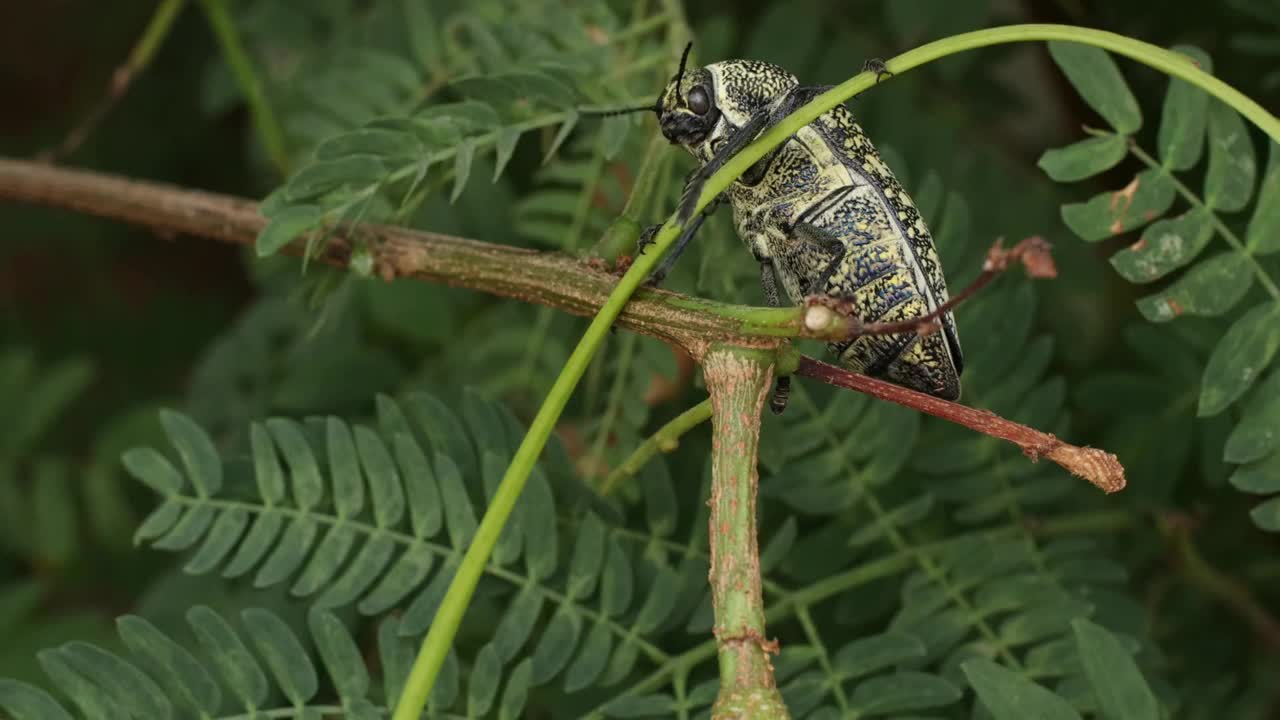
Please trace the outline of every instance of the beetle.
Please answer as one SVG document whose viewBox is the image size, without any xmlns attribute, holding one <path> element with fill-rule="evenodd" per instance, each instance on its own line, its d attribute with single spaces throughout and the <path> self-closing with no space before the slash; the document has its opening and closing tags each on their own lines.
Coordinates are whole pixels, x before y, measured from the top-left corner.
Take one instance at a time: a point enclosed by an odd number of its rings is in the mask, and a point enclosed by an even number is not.
<svg viewBox="0 0 1280 720">
<path fill-rule="evenodd" d="M 818 294 L 850 300 L 862 322 L 893 322 L 924 317 L 948 301 L 946 284 L 931 235 L 916 206 L 848 110 L 842 104 L 824 113 L 755 163 L 696 217 L 690 217 L 705 180 L 758 136 L 829 87 L 802 85 L 792 73 L 774 64 L 753 60 L 729 60 L 687 70 L 690 46 L 686 47 L 678 69 L 654 105 L 628 110 L 653 110 L 665 138 L 692 154 L 700 166 L 688 180 L 678 213 L 686 227 L 649 282 L 660 282 L 709 213 L 727 199 L 732 208 L 737 233 L 759 263 L 764 294 L 769 305 L 781 306 L 783 292 L 792 304 L 802 304 L 807 296 Z M 827 345 L 846 368 L 949 400 L 959 399 L 963 360 L 954 319 L 950 311 L 940 317 L 941 332 L 867 335 Z M 785 407 L 788 378 L 780 378 L 772 406 L 776 413 Z M 869 63 L 877 78 L 888 71 Z M 641 248 L 653 237 L 648 231 Z"/>
</svg>

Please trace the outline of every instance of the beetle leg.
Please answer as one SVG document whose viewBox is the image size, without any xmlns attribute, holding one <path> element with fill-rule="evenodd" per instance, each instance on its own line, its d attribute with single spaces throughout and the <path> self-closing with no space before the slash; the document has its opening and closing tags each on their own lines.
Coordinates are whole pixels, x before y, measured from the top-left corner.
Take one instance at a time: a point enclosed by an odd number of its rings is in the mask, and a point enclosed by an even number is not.
<svg viewBox="0 0 1280 720">
<path fill-rule="evenodd" d="M 809 286 L 809 292 L 826 294 L 826 287 L 831 277 L 839 267 L 845 256 L 846 250 L 844 243 L 832 233 L 813 224 L 801 222 L 795 224 L 792 228 L 791 233 L 796 238 L 810 245 L 815 246 L 830 255 L 831 259 L 813 283 Z"/>
<path fill-rule="evenodd" d="M 833 86 L 798 86 L 793 88 L 778 102 L 754 115 L 728 138 L 712 158 L 700 168 L 685 186 L 678 209 L 678 218 L 683 221 L 691 217 L 706 180 L 764 131 L 775 125 L 792 112 Z"/>
<path fill-rule="evenodd" d="M 863 72 L 874 72 L 876 76 L 877 85 L 884 77 L 891 77 L 895 74 L 888 70 L 885 61 L 879 58 L 870 58 L 864 62 L 863 68 Z"/>
<path fill-rule="evenodd" d="M 760 260 L 761 276 L 761 282 L 767 304 L 771 307 L 781 307 L 781 301 L 772 259 L 766 258 Z M 791 376 L 778 376 L 775 381 L 775 387 L 770 403 L 770 409 L 776 415 L 781 414 L 788 404 L 791 380 Z"/>
<path fill-rule="evenodd" d="M 636 243 L 636 249 L 637 255 L 644 253 L 647 248 L 655 242 L 654 238 L 661 227 L 661 224 L 654 224 L 646 227 L 641 233 Z"/>
<path fill-rule="evenodd" d="M 718 202 L 710 205 L 700 214 L 686 223 L 683 230 L 659 265 L 650 275 L 644 284 L 649 287 L 656 287 L 661 284 L 687 246 L 706 219 L 718 206 Z M 651 244 L 659 226 L 652 226 L 653 233 L 642 234 L 641 241 Z"/>
</svg>

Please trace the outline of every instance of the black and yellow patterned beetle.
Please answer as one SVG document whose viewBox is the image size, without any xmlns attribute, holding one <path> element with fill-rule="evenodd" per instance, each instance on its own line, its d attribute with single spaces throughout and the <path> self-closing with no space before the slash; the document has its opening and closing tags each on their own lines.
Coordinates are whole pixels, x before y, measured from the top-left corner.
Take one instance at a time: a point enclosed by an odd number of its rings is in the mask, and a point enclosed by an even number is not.
<svg viewBox="0 0 1280 720">
<path fill-rule="evenodd" d="M 914 204 L 846 107 L 837 106 L 806 126 L 759 161 L 698 217 L 692 219 L 651 281 L 660 281 L 706 216 L 726 196 L 732 206 L 737 232 L 759 262 L 765 295 L 770 305 L 780 305 L 778 284 L 794 304 L 802 303 L 807 295 L 821 294 L 850 299 L 863 322 L 890 322 L 923 317 L 947 301 L 946 284 L 929 231 Z M 800 86 L 795 76 L 776 65 L 752 60 L 729 60 L 686 71 L 687 47 L 680 68 L 654 106 L 664 137 L 689 151 L 702 165 L 687 185 L 680 216 L 687 219 L 705 179 L 769 127 L 828 88 Z M 961 351 L 952 314 L 941 317 L 942 332 L 867 336 L 829 345 L 845 367 L 946 399 L 957 399 L 960 393 Z M 776 412 L 785 404 L 786 382 L 783 378 L 773 404 Z"/>
</svg>

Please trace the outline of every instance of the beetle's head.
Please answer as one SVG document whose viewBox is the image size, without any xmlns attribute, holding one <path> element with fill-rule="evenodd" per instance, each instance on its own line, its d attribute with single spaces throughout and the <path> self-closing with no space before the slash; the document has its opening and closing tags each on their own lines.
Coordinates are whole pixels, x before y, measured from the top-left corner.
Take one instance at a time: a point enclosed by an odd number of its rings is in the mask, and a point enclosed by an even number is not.
<svg viewBox="0 0 1280 720">
<path fill-rule="evenodd" d="M 664 137 L 673 144 L 682 146 L 702 162 L 708 162 L 726 139 L 760 113 L 765 111 L 797 85 L 797 79 L 781 67 L 755 60 L 728 60 L 697 68 L 687 68 L 687 62 L 692 43 L 685 47 L 678 69 L 654 104 L 590 113 L 599 117 L 637 112 L 655 112 Z"/>
<path fill-rule="evenodd" d="M 686 64 L 692 44 L 686 46 L 677 72 L 672 78 L 655 105 L 661 132 L 673 144 L 681 145 L 691 150 L 705 141 L 716 125 L 720 116 L 716 103 L 712 74 L 705 68 L 687 69 Z"/>
</svg>

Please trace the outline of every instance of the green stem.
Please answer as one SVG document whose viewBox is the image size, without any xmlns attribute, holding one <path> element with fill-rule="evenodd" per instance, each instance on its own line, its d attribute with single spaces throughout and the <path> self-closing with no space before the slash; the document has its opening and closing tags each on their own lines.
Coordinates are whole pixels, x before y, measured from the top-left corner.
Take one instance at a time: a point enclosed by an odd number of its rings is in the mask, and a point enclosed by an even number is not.
<svg viewBox="0 0 1280 720">
<path fill-rule="evenodd" d="M 833 694 L 842 717 L 849 717 L 849 706 L 841 677 L 837 674 L 832 664 L 831 655 L 824 642 L 822 636 L 813 620 L 808 606 L 803 605 L 796 608 L 796 618 L 800 625 L 810 646 L 817 652 L 817 658 L 819 666 L 828 679 Z"/>
<path fill-rule="evenodd" d="M 680 437 L 710 418 L 712 413 L 711 399 L 707 399 L 687 410 L 666 424 L 634 450 L 626 460 L 609 474 L 600 490 L 601 494 L 607 495 L 614 491 L 621 483 L 637 474 L 651 458 L 659 452 L 671 452 L 677 446 Z"/>
<path fill-rule="evenodd" d="M 669 222 L 657 234 L 653 250 L 640 256 L 619 281 L 589 326 L 560 373 L 535 417 L 501 481 L 428 631 L 396 707 L 392 720 L 415 720 L 419 717 L 490 555 L 534 465 L 580 379 L 623 308 L 675 239 L 680 230 L 679 225 Z"/>
<path fill-rule="evenodd" d="M 583 238 L 597 189 L 605 171 L 605 165 L 603 149 L 603 133 L 596 137 L 596 151 L 593 156 L 587 178 L 584 182 L 574 210 L 564 247 L 567 251 L 574 253 Z M 539 310 L 532 333 L 521 364 L 520 381 L 527 387 L 533 387 L 532 381 L 537 359 L 543 348 L 554 314 L 551 308 L 544 306 Z"/>
<path fill-rule="evenodd" d="M 290 165 L 283 131 L 266 97 L 261 80 L 253 63 L 241 42 L 240 37 L 224 0 L 200 0 L 213 31 L 217 38 L 224 56 L 244 95 L 257 131 L 273 163 L 282 174 L 288 174 Z"/>
<path fill-rule="evenodd" d="M 164 41 L 186 0 L 163 0 L 158 6 L 138 42 L 131 51 L 126 66 L 130 72 L 135 72 L 147 66 Z"/>
<path fill-rule="evenodd" d="M 786 718 L 788 713 L 777 688 L 769 656 L 778 648 L 766 638 L 757 537 L 757 452 L 760 430 L 760 414 L 771 387 L 773 354 L 757 351 L 720 347 L 710 351 L 702 365 L 713 408 L 712 477 L 709 504 L 710 581 L 720 673 L 719 694 L 713 710 L 713 718 Z"/>
</svg>

